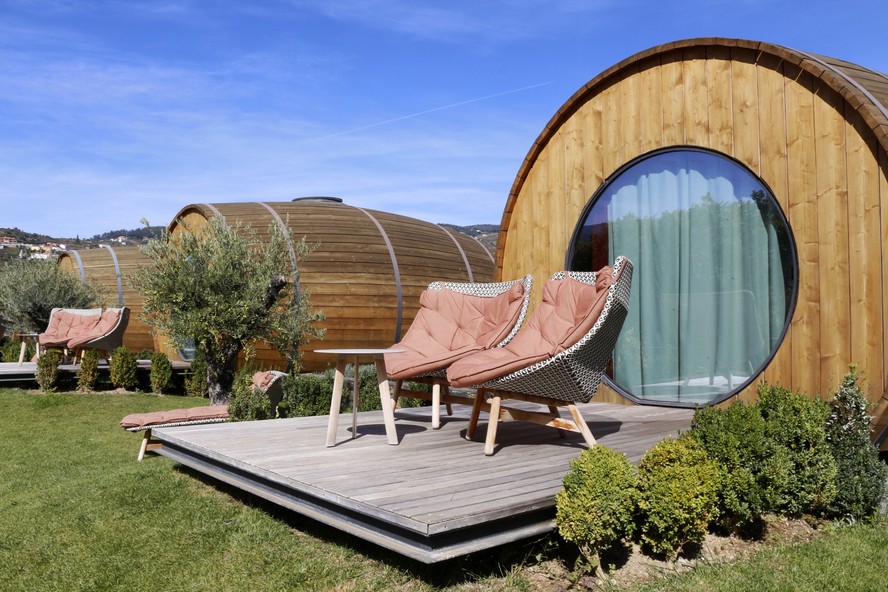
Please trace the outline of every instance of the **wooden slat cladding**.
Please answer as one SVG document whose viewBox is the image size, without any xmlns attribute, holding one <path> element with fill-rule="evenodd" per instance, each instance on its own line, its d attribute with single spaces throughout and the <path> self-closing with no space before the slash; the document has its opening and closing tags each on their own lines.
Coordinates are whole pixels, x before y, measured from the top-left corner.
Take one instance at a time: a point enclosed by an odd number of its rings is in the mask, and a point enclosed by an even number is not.
<svg viewBox="0 0 888 592">
<path fill-rule="evenodd" d="M 266 237 L 279 220 L 286 226 L 290 239 L 295 242 L 303 237 L 316 248 L 298 267 L 299 286 L 309 294 L 314 308 L 324 312 L 326 319 L 319 324 L 327 331 L 323 342 L 313 342 L 304 347 L 304 369 L 323 370 L 332 362 L 329 358 L 315 355 L 310 350 L 319 348 L 356 347 L 387 347 L 393 344 L 400 324 L 400 336 L 406 332 L 418 309 L 420 293 L 434 280 L 487 282 L 492 280 L 493 264 L 490 253 L 475 239 L 430 223 L 402 216 L 324 200 L 299 200 L 292 202 L 194 204 L 184 208 L 170 226 L 171 232 L 178 232 L 180 218 L 188 227 L 198 227 L 218 212 L 233 226 L 239 221 L 261 237 Z M 257 363 L 264 367 L 282 367 L 283 361 L 280 355 L 261 341 L 256 347 Z"/>
<path fill-rule="evenodd" d="M 620 166 L 656 148 L 683 145 L 698 146 L 722 152 L 744 164 L 770 187 L 794 231 L 799 267 L 798 297 L 788 333 L 762 375 L 738 396 L 752 401 L 758 382 L 765 380 L 813 395 L 830 395 L 853 362 L 863 372 L 869 399 L 879 402 L 888 387 L 885 320 L 888 315 L 888 264 L 882 256 L 882 247 L 888 239 L 888 156 L 888 108 L 879 102 L 888 96 L 888 77 L 847 62 L 815 56 L 770 44 L 730 39 L 702 39 L 676 42 L 639 53 L 600 74 L 581 89 L 555 115 L 530 150 L 518 174 L 505 207 L 497 255 L 497 277 L 510 277 L 529 272 L 542 279 L 561 269 L 571 234 L 591 196 Z M 536 245 L 545 245 L 553 254 L 529 253 Z M 603 387 L 605 401 L 617 396 Z"/>
<path fill-rule="evenodd" d="M 59 268 L 95 285 L 102 290 L 105 306 L 116 308 L 122 306 L 130 307 L 130 315 L 122 344 L 135 353 L 147 349 L 154 349 L 154 338 L 151 333 L 151 329 L 141 318 L 144 298 L 130 286 L 126 278 L 136 272 L 138 268 L 152 264 L 140 251 L 138 246 L 113 246 L 105 248 L 84 249 L 62 253 L 59 259 Z M 118 273 L 121 277 L 118 292 Z"/>
</svg>

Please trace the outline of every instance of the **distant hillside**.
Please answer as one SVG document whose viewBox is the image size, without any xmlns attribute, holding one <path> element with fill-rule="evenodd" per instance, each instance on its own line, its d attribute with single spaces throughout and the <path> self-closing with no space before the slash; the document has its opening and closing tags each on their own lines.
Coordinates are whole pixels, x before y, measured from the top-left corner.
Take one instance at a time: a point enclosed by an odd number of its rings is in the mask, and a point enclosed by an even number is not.
<svg viewBox="0 0 888 592">
<path fill-rule="evenodd" d="M 48 235 L 23 231 L 17 228 L 0 228 L 0 236 L 9 236 L 14 238 L 18 243 L 29 244 L 59 243 L 77 246 L 89 243 L 95 243 L 107 241 L 123 236 L 134 242 L 142 242 L 151 238 L 157 238 L 161 236 L 164 226 L 152 226 L 128 230 L 115 230 L 96 235 L 90 238 L 70 237 L 52 237 Z"/>
<path fill-rule="evenodd" d="M 150 226 L 129 230 L 117 230 L 106 232 L 102 234 L 94 236 L 89 240 L 99 242 L 106 241 L 123 236 L 130 240 L 139 242 L 154 238 L 160 238 L 160 237 L 165 226 Z"/>
<path fill-rule="evenodd" d="M 466 234 L 475 238 L 490 250 L 491 254 L 495 254 L 499 230 L 499 225 L 489 224 L 481 224 L 466 226 L 460 226 L 449 224 L 441 224 L 441 226 L 450 229 Z"/>
<path fill-rule="evenodd" d="M 50 237 L 47 235 L 26 232 L 16 228 L 0 228 L 0 236 L 9 236 L 14 238 L 18 243 L 29 244 L 42 244 L 50 242 L 70 242 L 75 239 L 63 239 Z"/>
</svg>

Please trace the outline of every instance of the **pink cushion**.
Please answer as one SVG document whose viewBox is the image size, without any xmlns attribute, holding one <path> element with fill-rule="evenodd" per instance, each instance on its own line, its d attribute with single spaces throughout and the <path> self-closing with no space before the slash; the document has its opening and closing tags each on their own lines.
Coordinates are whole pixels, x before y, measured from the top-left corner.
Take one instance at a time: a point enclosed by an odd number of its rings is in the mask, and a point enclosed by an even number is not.
<svg viewBox="0 0 888 592">
<path fill-rule="evenodd" d="M 407 350 L 401 353 L 386 354 L 385 358 L 388 375 L 394 379 L 401 379 L 443 368 L 459 358 L 494 346 L 503 340 L 513 328 L 520 314 L 524 292 L 524 285 L 517 281 L 508 291 L 494 297 L 483 297 L 463 294 L 447 289 L 424 291 L 420 298 L 420 308 L 407 334 L 393 349 Z"/>
<path fill-rule="evenodd" d="M 106 309 L 101 315 L 100 319 L 88 332 L 74 336 L 67 341 L 67 348 L 75 348 L 83 345 L 91 341 L 102 337 L 110 333 L 118 323 L 121 315 L 122 309 Z"/>
<path fill-rule="evenodd" d="M 126 415 L 120 422 L 121 427 L 128 428 L 158 426 L 167 424 L 216 419 L 228 419 L 228 405 L 218 405 L 216 406 L 203 406 L 185 409 L 178 409 L 167 411 L 152 412 Z"/>
<path fill-rule="evenodd" d="M 258 371 L 252 377 L 252 386 L 263 391 L 267 390 L 269 387 L 279 375 L 273 371 Z"/>
<path fill-rule="evenodd" d="M 66 346 L 68 341 L 72 338 L 89 333 L 101 319 L 101 315 L 84 315 L 68 312 L 64 310 L 58 310 L 52 316 L 47 331 L 38 336 L 38 342 L 45 346 Z"/>
<path fill-rule="evenodd" d="M 447 377 L 452 386 L 464 387 L 483 383 L 555 356 L 576 343 L 591 330 L 603 310 L 607 297 L 607 289 L 617 279 L 612 277 L 613 270 L 609 267 L 604 267 L 596 275 L 596 285 L 589 285 L 567 277 L 562 280 L 551 280 L 544 285 L 542 301 L 528 322 L 507 346 L 477 353 L 453 363 L 448 370 Z"/>
</svg>

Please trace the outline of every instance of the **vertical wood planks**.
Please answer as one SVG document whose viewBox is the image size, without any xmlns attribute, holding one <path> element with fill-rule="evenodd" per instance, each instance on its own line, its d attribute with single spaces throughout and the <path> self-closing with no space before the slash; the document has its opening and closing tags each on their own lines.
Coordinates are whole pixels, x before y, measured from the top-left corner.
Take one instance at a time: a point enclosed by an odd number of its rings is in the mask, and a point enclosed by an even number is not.
<svg viewBox="0 0 888 592">
<path fill-rule="evenodd" d="M 850 325 L 850 283 L 848 249 L 848 207 L 845 144 L 845 128 L 841 102 L 836 94 L 819 84 L 814 109 L 815 148 L 817 156 L 816 187 L 818 218 L 818 238 L 820 265 L 821 322 L 820 357 L 821 375 L 819 393 L 826 397 L 838 387 L 847 368 L 847 357 L 851 352 Z"/>
</svg>

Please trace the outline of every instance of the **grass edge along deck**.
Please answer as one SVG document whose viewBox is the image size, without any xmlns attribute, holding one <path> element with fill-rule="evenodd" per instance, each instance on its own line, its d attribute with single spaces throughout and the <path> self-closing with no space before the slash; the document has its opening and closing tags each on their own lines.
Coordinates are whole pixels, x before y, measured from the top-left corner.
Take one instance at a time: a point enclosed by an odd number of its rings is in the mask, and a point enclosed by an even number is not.
<svg viewBox="0 0 888 592">
<path fill-rule="evenodd" d="M 400 446 L 386 445 L 381 412 L 359 413 L 358 438 L 351 439 L 350 426 L 340 426 L 335 448 L 324 447 L 327 417 L 297 418 L 259 422 L 216 424 L 156 429 L 153 436 L 164 444 L 156 452 L 207 476 L 309 518 L 423 563 L 434 563 L 547 533 L 554 528 L 554 497 L 571 460 L 584 448 L 577 433 L 560 440 L 556 431 L 520 421 L 502 423 L 502 440 L 493 457 L 483 456 L 484 425 L 480 425 L 477 443 L 464 440 L 469 408 L 456 405 L 453 417 L 444 416 L 441 430 L 430 430 L 430 409 L 407 409 L 396 412 Z M 654 443 L 689 427 L 693 411 L 590 403 L 580 409 L 600 443 L 625 453 L 634 463 Z"/>
</svg>

